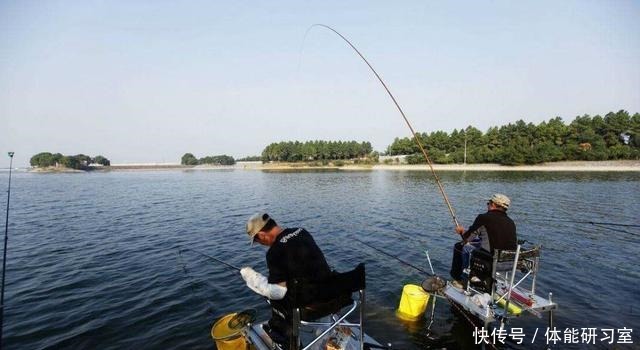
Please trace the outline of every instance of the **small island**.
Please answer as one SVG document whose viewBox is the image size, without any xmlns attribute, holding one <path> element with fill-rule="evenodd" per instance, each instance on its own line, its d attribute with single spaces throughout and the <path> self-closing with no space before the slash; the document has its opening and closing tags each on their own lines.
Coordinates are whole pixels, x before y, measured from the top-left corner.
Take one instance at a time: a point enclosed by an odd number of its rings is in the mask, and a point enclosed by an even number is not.
<svg viewBox="0 0 640 350">
<path fill-rule="evenodd" d="M 78 172 L 96 170 L 101 168 L 110 166 L 110 160 L 101 155 L 91 157 L 83 154 L 73 155 L 64 155 L 60 153 L 41 152 L 31 157 L 30 164 L 35 172 Z"/>
<path fill-rule="evenodd" d="M 235 159 L 231 156 L 225 155 L 207 156 L 199 159 L 195 157 L 192 153 L 185 153 L 181 159 L 181 165 L 187 166 L 208 165 L 224 165 L 228 166 L 233 165 L 236 163 Z"/>
</svg>

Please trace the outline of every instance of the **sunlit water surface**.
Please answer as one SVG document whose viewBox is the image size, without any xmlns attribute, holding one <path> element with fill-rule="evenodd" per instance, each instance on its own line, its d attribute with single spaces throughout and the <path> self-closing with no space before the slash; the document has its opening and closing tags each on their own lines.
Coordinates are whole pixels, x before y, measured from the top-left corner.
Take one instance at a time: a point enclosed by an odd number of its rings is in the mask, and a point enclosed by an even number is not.
<svg viewBox="0 0 640 350">
<path fill-rule="evenodd" d="M 425 172 L 382 171 L 362 172 L 271 172 L 232 170 L 224 171 L 182 171 L 45 174 L 13 173 L 6 285 L 4 345 L 12 349 L 68 348 L 72 349 L 175 348 L 214 348 L 208 332 L 214 320 L 227 313 L 255 307 L 262 318 L 268 317 L 268 305 L 245 286 L 238 273 L 197 254 L 179 249 L 187 246 L 239 266 L 250 265 L 265 273 L 264 247 L 249 247 L 244 230 L 245 219 L 258 210 L 268 210 L 284 227 L 303 226 L 312 233 L 334 269 L 345 271 L 364 261 L 367 267 L 367 332 L 383 343 L 391 342 L 398 349 L 431 348 L 474 349 L 473 328 L 444 301 L 439 300 L 429 338 L 426 320 L 411 325 L 399 321 L 394 315 L 404 283 L 420 283 L 426 276 L 349 238 L 355 237 L 428 269 L 424 251 L 428 248 L 437 273 L 446 275 L 456 237 L 448 211 L 430 175 Z M 552 292 L 560 307 L 555 320 L 558 328 L 634 328 L 633 339 L 638 344 L 640 278 L 638 229 L 575 223 L 580 221 L 638 223 L 640 183 L 639 173 L 440 173 L 460 221 L 467 227 L 485 207 L 486 197 L 495 192 L 505 193 L 514 200 L 510 212 L 518 226 L 519 237 L 544 245 L 538 291 Z M 528 342 L 535 329 L 546 327 L 546 320 L 529 317 L 516 320 L 508 327 L 524 327 Z M 507 344 L 506 348 L 544 348 L 543 336 L 533 345 Z M 599 343 L 589 348 L 609 348 Z M 0 185 L 6 189 L 5 172 Z"/>
</svg>

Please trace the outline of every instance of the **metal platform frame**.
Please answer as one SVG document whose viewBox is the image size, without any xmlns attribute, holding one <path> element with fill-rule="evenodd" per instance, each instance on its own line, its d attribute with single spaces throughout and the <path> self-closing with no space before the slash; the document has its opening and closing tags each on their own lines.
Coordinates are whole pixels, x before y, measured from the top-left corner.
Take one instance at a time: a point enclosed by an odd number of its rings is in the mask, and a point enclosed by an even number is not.
<svg viewBox="0 0 640 350">
<path fill-rule="evenodd" d="M 471 299 L 476 295 L 482 294 L 484 292 L 474 289 L 469 282 L 464 290 L 454 287 L 451 283 L 447 283 L 444 292 L 447 298 L 459 305 L 465 310 L 483 322 L 486 329 L 494 321 L 499 321 L 501 330 L 506 322 L 511 316 L 508 310 L 510 304 L 514 304 L 523 310 L 541 318 L 543 313 L 547 311 L 549 327 L 553 328 L 553 312 L 559 307 L 552 299 L 552 293 L 549 293 L 548 299 L 536 295 L 536 282 L 539 265 L 539 258 L 540 246 L 535 246 L 528 250 L 522 250 L 522 245 L 519 243 L 515 251 L 496 250 L 493 255 L 491 276 L 493 280 L 491 291 L 491 303 L 487 306 L 477 304 Z M 523 275 L 516 280 L 517 270 L 522 270 Z M 528 288 L 524 286 L 525 282 L 529 277 L 531 281 Z M 504 299 L 504 306 L 498 305 Z"/>
</svg>

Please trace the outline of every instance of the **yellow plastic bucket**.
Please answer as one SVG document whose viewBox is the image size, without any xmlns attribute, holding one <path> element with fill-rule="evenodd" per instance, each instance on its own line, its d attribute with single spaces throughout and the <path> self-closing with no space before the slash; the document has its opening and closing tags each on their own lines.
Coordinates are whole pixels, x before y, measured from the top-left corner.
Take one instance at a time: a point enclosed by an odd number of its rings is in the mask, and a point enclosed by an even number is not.
<svg viewBox="0 0 640 350">
<path fill-rule="evenodd" d="M 214 323 L 211 330 L 211 336 L 215 342 L 216 346 L 218 350 L 244 350 L 248 349 L 248 345 L 242 331 L 245 328 L 235 329 L 229 328 L 229 321 L 238 313 L 233 313 L 224 316 Z"/>
<path fill-rule="evenodd" d="M 420 286 L 412 284 L 408 284 L 404 286 L 399 306 L 396 315 L 401 319 L 408 321 L 416 321 L 424 314 L 429 300 L 430 295 L 424 291 L 424 289 Z"/>
</svg>

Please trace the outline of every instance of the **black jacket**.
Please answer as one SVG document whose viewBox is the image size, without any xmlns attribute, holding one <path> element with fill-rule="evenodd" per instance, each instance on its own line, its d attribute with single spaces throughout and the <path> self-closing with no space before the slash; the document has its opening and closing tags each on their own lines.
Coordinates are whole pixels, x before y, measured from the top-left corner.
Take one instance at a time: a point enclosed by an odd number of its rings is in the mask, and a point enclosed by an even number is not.
<svg viewBox="0 0 640 350">
<path fill-rule="evenodd" d="M 496 249 L 503 250 L 515 250 L 517 246 L 516 224 L 507 216 L 506 212 L 498 210 L 491 210 L 486 213 L 481 214 L 477 216 L 474 222 L 463 235 L 464 241 L 469 241 L 472 236 L 479 236 L 482 242 L 481 247 L 486 250 L 492 252 Z"/>
</svg>

